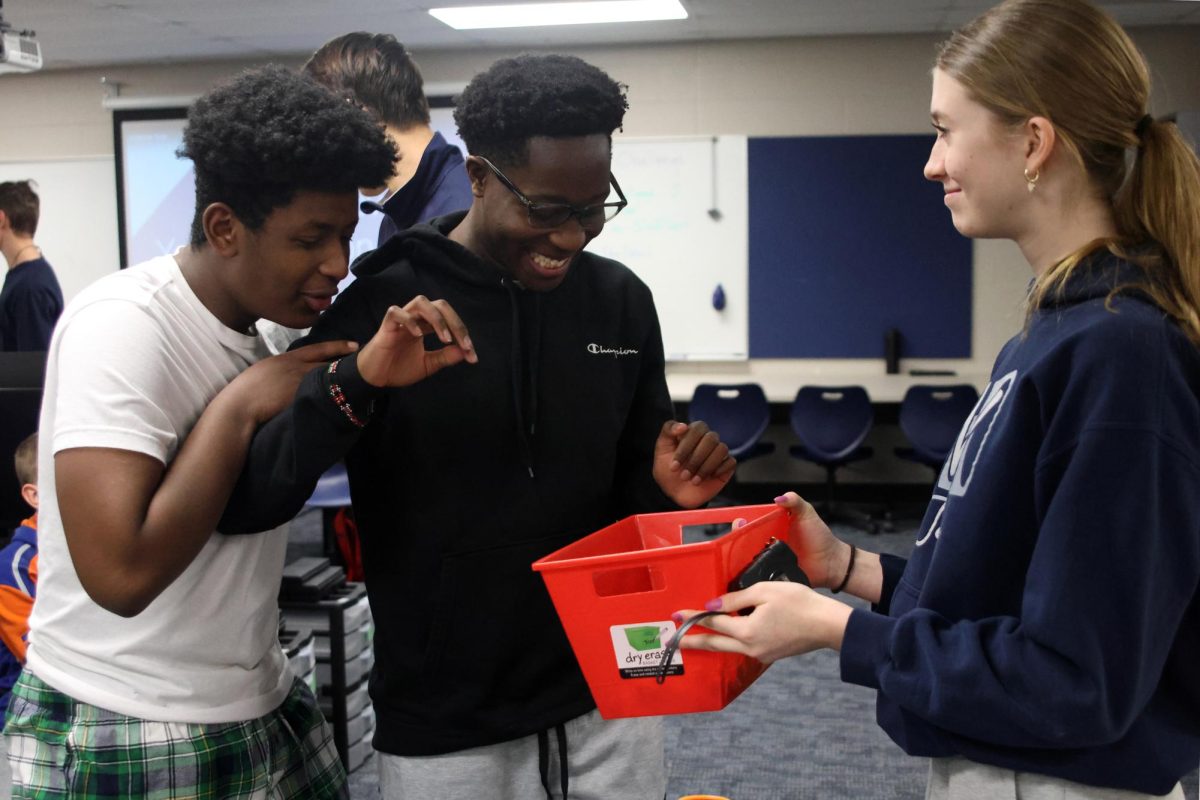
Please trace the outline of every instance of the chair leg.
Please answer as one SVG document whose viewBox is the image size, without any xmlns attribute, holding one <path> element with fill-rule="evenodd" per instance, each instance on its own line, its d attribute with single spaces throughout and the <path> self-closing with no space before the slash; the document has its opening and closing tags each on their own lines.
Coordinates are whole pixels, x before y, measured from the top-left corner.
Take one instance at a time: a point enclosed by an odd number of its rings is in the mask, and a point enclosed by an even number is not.
<svg viewBox="0 0 1200 800">
<path fill-rule="evenodd" d="M 828 523 L 841 522 L 852 526 L 871 534 L 879 534 L 880 524 L 867 512 L 840 504 L 836 501 L 835 494 L 836 480 L 835 476 L 836 466 L 832 465 L 826 465 L 827 476 L 826 485 L 826 498 L 823 504 L 824 508 L 820 512 L 823 519 Z"/>
</svg>

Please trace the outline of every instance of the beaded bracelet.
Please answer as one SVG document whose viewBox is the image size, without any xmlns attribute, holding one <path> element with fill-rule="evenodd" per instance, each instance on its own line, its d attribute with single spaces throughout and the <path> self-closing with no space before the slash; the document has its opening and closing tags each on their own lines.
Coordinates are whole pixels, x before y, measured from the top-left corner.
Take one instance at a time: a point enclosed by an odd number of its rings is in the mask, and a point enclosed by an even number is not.
<svg viewBox="0 0 1200 800">
<path fill-rule="evenodd" d="M 848 583 L 854 566 L 857 549 L 852 543 L 847 569 L 841 581 L 836 588 L 831 589 L 832 593 L 836 594 L 842 592 L 846 587 Z"/>
<path fill-rule="evenodd" d="M 365 427 L 365 423 L 360 420 L 354 413 L 339 384 L 331 380 L 329 384 L 329 393 L 334 402 L 337 406 L 355 426 L 361 428 Z M 329 363 L 328 372 L 331 376 L 335 374 L 341 359 Z"/>
</svg>

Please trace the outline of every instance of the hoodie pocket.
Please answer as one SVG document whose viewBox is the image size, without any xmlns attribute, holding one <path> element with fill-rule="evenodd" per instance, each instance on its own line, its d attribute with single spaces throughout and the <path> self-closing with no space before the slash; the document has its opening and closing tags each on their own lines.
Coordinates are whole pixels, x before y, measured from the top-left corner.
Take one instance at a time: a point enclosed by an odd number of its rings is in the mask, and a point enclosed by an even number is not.
<svg viewBox="0 0 1200 800">
<path fill-rule="evenodd" d="M 449 556 L 443 560 L 430 637 L 422 666 L 422 677 L 428 691 L 444 700 L 442 711 L 453 717 L 456 712 L 476 714 L 489 708 L 520 707 L 536 697 L 548 698 L 577 691 L 583 680 L 541 576 L 532 570 L 531 562 L 573 541 L 583 534 L 560 534 L 552 537 Z"/>
</svg>

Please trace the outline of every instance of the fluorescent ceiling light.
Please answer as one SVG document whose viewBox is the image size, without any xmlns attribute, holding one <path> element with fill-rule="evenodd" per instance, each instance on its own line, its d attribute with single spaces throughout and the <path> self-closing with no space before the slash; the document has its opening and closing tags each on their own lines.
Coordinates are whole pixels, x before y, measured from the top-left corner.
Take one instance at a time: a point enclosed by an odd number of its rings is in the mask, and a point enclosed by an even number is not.
<svg viewBox="0 0 1200 800">
<path fill-rule="evenodd" d="M 622 22 L 633 22 L 687 18 L 687 13 L 679 0 L 593 0 L 586 2 L 559 2 L 436 8 L 430 9 L 430 14 L 455 29 L 471 29 L 546 26 Z"/>
</svg>

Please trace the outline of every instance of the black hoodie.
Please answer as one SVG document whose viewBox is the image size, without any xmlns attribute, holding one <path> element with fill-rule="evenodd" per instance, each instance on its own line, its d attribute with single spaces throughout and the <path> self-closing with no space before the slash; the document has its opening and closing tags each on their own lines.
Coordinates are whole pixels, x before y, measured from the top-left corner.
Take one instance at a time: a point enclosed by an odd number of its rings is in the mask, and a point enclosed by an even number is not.
<svg viewBox="0 0 1200 800">
<path fill-rule="evenodd" d="M 582 252 L 556 290 L 525 292 L 501 271 L 445 236 L 464 216 L 458 213 L 405 231 L 357 264 L 357 279 L 317 323 L 306 342 L 346 338 L 365 343 L 374 335 L 387 308 L 420 294 L 449 302 L 468 326 L 480 363 L 460 364 L 403 390 L 374 391 L 357 376 L 354 357 L 343 358 L 334 374 L 318 369 L 304 380 L 293 405 L 259 432 L 221 529 L 227 533 L 262 529 L 290 518 L 304 502 L 320 474 L 345 453 L 376 631 L 370 691 L 378 721 L 374 747 L 396 755 L 433 755 L 513 739 L 553 727 L 595 707 L 540 577 L 529 567 L 533 561 L 628 514 L 674 508 L 651 477 L 654 446 L 662 424 L 672 416 L 658 321 L 649 289 L 620 263 Z M 332 398 L 335 393 L 366 426 L 360 430 Z"/>
</svg>

